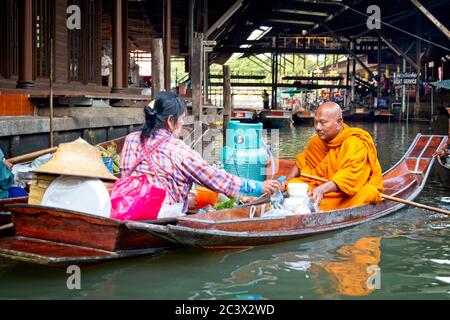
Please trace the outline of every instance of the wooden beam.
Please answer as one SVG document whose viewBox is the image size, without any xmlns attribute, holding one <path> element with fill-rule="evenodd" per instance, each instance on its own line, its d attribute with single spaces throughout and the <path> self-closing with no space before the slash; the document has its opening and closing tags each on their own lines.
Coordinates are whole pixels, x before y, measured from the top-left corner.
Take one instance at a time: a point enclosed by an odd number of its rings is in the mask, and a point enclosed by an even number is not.
<svg viewBox="0 0 450 320">
<path fill-rule="evenodd" d="M 350 50 L 345 42 L 341 42 L 341 44 L 345 51 L 352 56 L 354 60 L 355 60 L 367 71 L 369 75 L 369 79 L 373 79 L 374 77 L 373 73 L 359 58 L 352 50 Z M 332 31 L 326 23 L 323 23 L 323 25 L 327 30 L 330 34 L 332 34 L 335 38 L 339 40 L 341 38 L 333 31 Z"/>
<path fill-rule="evenodd" d="M 308 34 L 309 34 L 315 30 L 322 26 L 336 17 L 340 15 L 350 8 L 350 6 L 348 5 L 344 5 L 340 3 L 336 2 L 335 4 L 343 5 L 343 7 L 334 13 L 330 15 L 322 21 L 316 24 L 309 30 L 308 29 Z M 362 1 L 363 0 L 357 0 L 350 4 L 352 5 L 355 5 Z"/>
<path fill-rule="evenodd" d="M 399 47 L 391 40 L 385 35 L 378 30 L 377 31 L 378 34 L 384 42 L 398 55 L 402 56 L 412 67 L 419 71 L 420 71 L 420 66 L 412 59 Z"/>
<path fill-rule="evenodd" d="M 152 57 L 151 61 L 152 67 L 152 96 L 155 100 L 156 95 L 164 89 L 164 62 L 163 43 L 163 39 L 159 38 L 154 38 L 152 41 Z"/>
<path fill-rule="evenodd" d="M 278 52 L 280 54 L 310 54 L 314 55 L 318 54 L 329 55 L 337 55 L 335 54 L 343 55 L 349 53 L 344 49 L 316 49 L 294 48 L 277 48 L 277 49 L 269 47 L 257 47 L 253 46 L 248 48 L 244 48 L 236 46 L 226 46 L 222 47 L 215 47 L 213 50 L 214 53 L 233 53 L 256 54 L 261 54 Z M 368 54 L 372 50 L 353 50 L 357 54 Z"/>
<path fill-rule="evenodd" d="M 123 91 L 123 67 L 124 59 L 123 55 L 122 20 L 123 16 L 122 15 L 123 6 L 122 8 L 122 0 L 115 0 L 112 21 L 112 27 L 113 49 L 113 86 L 111 92 L 114 93 L 119 93 Z"/>
<path fill-rule="evenodd" d="M 226 12 L 222 15 L 223 16 L 211 26 L 205 34 L 205 40 L 216 40 L 213 38 L 211 38 L 212 34 L 217 30 L 221 28 L 234 14 L 240 9 L 243 4 L 243 0 L 237 0 L 235 4 Z"/>
<path fill-rule="evenodd" d="M 414 117 L 418 116 L 419 114 L 421 105 L 420 100 L 420 68 L 417 73 L 416 94 L 415 104 L 414 111 Z M 419 37 L 417 37 L 416 40 L 416 64 L 421 65 L 421 41 Z M 417 36 L 420 36 L 422 32 L 422 26 L 420 13 L 417 13 L 417 27 L 416 32 Z"/>
<path fill-rule="evenodd" d="M 19 78 L 17 84 L 17 88 L 29 88 L 34 86 L 33 77 L 33 20 L 33 0 L 19 0 L 18 5 L 19 31 L 18 35 L 19 39 L 19 64 L 18 62 L 19 70 Z"/>
<path fill-rule="evenodd" d="M 223 68 L 223 108 L 224 106 L 223 115 L 223 145 L 225 146 L 227 142 L 227 135 L 226 135 L 228 124 L 231 118 L 232 112 L 232 106 L 231 83 L 231 79 L 230 68 L 228 65 L 224 65 Z"/>
<path fill-rule="evenodd" d="M 122 8 L 123 6 L 122 17 L 122 31 L 123 59 L 123 75 L 122 84 L 123 88 L 128 88 L 128 84 L 129 66 L 128 62 L 129 60 L 129 55 L 128 36 L 129 32 L 128 25 L 129 25 L 128 18 L 129 14 L 128 1 L 126 0 L 121 0 L 123 1 Z"/>
<path fill-rule="evenodd" d="M 387 26 L 387 25 L 396 23 L 406 19 L 409 18 L 415 14 L 415 9 L 395 17 L 387 21 L 381 21 L 381 23 Z M 436 8 L 442 5 L 443 5 L 447 4 L 448 0 L 442 0 L 440 1 L 434 2 L 429 5 L 430 8 Z M 356 38 L 354 39 L 362 37 L 369 33 L 373 31 L 373 30 L 368 29 L 364 31 L 353 37 Z M 359 16 L 362 18 L 360 19 L 367 19 L 363 16 Z"/>
<path fill-rule="evenodd" d="M 164 26 L 163 30 L 164 36 L 163 34 L 164 42 L 164 86 L 166 91 L 171 91 L 171 56 L 172 22 L 171 20 L 172 16 L 172 0 L 164 0 L 164 23 L 163 21 Z"/>
<path fill-rule="evenodd" d="M 450 31 L 441 23 L 417 0 L 409 0 L 432 22 L 450 41 Z M 444 9 L 447 10 L 449 9 Z"/>
<path fill-rule="evenodd" d="M 202 34 L 197 34 L 194 38 L 194 42 L 192 63 L 191 67 L 192 83 L 192 113 L 195 119 L 195 121 L 199 121 L 202 114 Z"/>
</svg>

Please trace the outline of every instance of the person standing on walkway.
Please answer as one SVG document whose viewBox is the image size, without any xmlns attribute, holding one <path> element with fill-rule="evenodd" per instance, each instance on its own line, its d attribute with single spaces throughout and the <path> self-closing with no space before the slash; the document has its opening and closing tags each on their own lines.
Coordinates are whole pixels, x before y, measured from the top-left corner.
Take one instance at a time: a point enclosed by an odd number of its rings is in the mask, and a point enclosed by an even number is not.
<svg viewBox="0 0 450 320">
<path fill-rule="evenodd" d="M 112 63 L 112 59 L 107 55 L 107 50 L 103 46 L 102 50 L 101 67 L 102 82 L 102 86 L 109 86 L 109 80 L 111 72 Z"/>
<path fill-rule="evenodd" d="M 262 94 L 263 102 L 263 108 L 265 109 L 269 109 L 269 95 L 265 89 L 264 89 Z"/>
</svg>

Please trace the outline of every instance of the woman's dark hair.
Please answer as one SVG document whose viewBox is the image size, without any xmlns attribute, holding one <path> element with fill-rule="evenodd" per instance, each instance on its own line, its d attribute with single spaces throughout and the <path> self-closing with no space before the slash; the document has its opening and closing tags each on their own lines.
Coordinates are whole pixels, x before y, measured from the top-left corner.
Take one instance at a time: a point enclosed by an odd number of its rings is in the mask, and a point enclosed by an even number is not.
<svg viewBox="0 0 450 320">
<path fill-rule="evenodd" d="M 142 132 L 141 137 L 141 141 L 143 142 L 152 135 L 155 130 L 160 129 L 165 127 L 167 119 L 171 116 L 175 122 L 177 121 L 180 116 L 186 112 L 186 107 L 184 101 L 176 94 L 169 92 L 161 92 L 156 96 L 154 106 L 153 108 L 148 107 L 148 106 L 144 108 L 145 114 L 145 123 Z"/>
</svg>

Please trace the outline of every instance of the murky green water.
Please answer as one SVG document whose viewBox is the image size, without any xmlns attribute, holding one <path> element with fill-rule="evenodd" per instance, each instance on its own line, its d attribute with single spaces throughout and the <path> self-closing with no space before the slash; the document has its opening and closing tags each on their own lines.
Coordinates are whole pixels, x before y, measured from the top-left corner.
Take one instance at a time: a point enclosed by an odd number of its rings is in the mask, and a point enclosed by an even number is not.
<svg viewBox="0 0 450 320">
<path fill-rule="evenodd" d="M 195 249 L 180 249 L 155 256 L 120 261 L 82 268 L 82 290 L 69 291 L 66 286 L 67 275 L 65 271 L 7 261 L 0 258 L 0 299 L 242 299 L 450 299 L 450 218 L 413 208 L 406 208 L 390 216 L 355 227 L 306 239 L 249 249 L 241 252 L 209 253 Z M 407 149 L 417 133 L 430 133 L 428 123 L 414 123 L 407 126 L 396 123 L 357 124 L 369 131 L 375 139 L 383 169 L 387 169 L 398 161 Z M 305 126 L 281 130 L 280 135 L 281 146 L 279 151 L 283 157 L 292 157 L 302 148 L 313 133 L 313 129 Z M 436 175 L 432 174 L 417 201 L 450 210 L 450 205 L 443 197 L 450 197 L 450 188 L 440 183 Z M 435 128 L 434 133 L 447 133 L 446 122 Z"/>
</svg>

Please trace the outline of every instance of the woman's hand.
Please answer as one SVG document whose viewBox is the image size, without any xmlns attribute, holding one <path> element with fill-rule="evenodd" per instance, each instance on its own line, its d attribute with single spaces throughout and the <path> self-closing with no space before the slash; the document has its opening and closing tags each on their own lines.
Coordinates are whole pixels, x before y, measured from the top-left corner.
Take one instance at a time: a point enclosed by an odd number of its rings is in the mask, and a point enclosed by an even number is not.
<svg viewBox="0 0 450 320">
<path fill-rule="evenodd" d="M 6 160 L 3 160 L 3 163 L 6 165 L 9 170 L 12 170 L 13 166 L 13 164 L 12 164 Z"/>
<path fill-rule="evenodd" d="M 265 194 L 266 193 L 271 195 L 280 190 L 280 184 L 278 181 L 274 180 L 268 180 L 263 183 L 263 194 Z"/>
<path fill-rule="evenodd" d="M 445 151 L 443 148 L 438 150 L 433 154 L 433 158 L 438 157 L 442 158 L 443 157 L 444 157 L 446 152 Z"/>
</svg>

